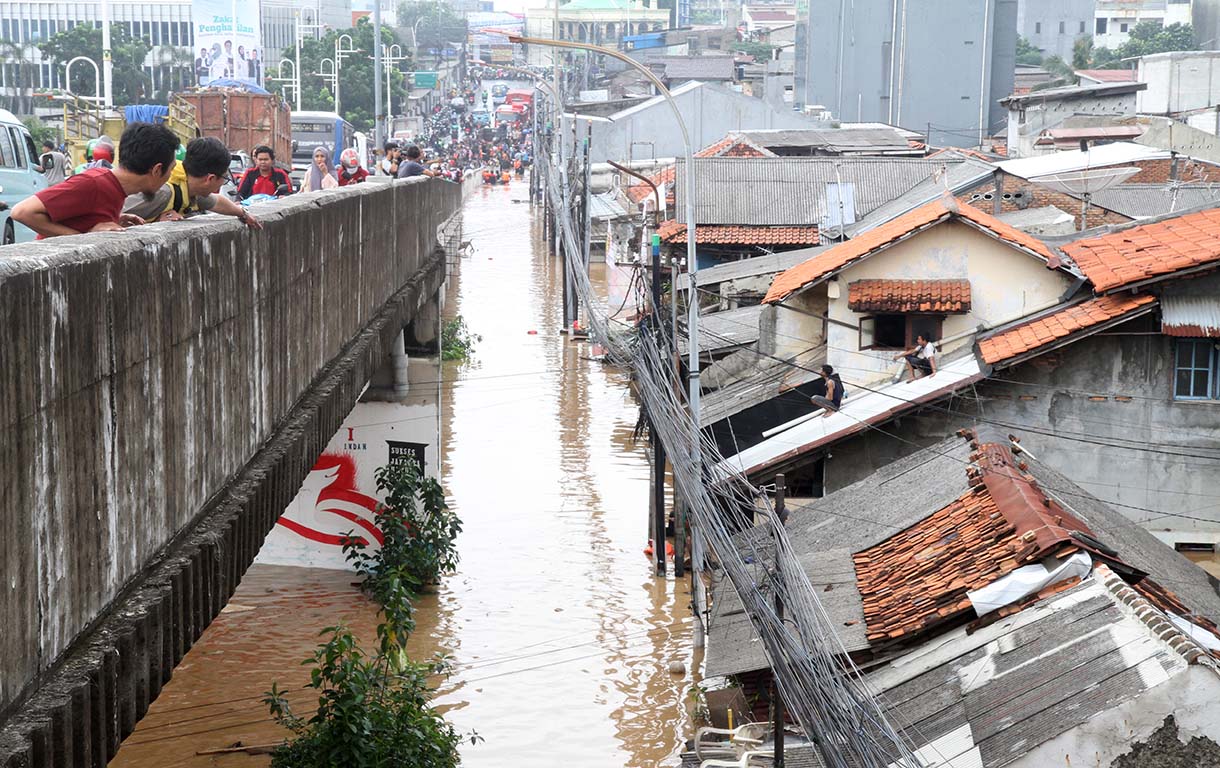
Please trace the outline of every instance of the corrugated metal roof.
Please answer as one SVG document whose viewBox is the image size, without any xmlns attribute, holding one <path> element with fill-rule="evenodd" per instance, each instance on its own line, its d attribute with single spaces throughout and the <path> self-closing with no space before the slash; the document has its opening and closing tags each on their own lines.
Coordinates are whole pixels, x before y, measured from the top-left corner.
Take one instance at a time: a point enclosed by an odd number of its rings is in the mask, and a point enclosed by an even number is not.
<svg viewBox="0 0 1220 768">
<path fill-rule="evenodd" d="M 1220 200 L 1220 187 L 1209 184 L 1193 184 L 1181 185 L 1175 190 L 1168 185 L 1158 184 L 1120 184 L 1091 194 L 1092 202 L 1104 208 L 1132 218 L 1146 218 L 1174 212 L 1187 210 Z"/>
<path fill-rule="evenodd" d="M 597 219 L 611 219 L 626 216 L 627 212 L 618 202 L 613 192 L 589 195 L 590 218 Z"/>
<path fill-rule="evenodd" d="M 864 128 L 751 130 L 738 132 L 756 143 L 769 148 L 779 147 L 783 148 L 806 147 L 846 151 L 870 150 L 879 152 L 894 151 L 911 151 L 909 141 L 896 129 L 889 127 L 868 127 Z"/>
<path fill-rule="evenodd" d="M 699 270 L 698 275 L 698 284 L 703 287 L 745 277 L 758 276 L 782 272 L 823 252 L 832 246 L 816 246 L 730 262 Z M 689 287 L 689 274 L 684 272 L 678 275 L 677 289 L 684 292 Z"/>
<path fill-rule="evenodd" d="M 1129 142 L 1116 142 L 1090 148 L 1086 153 L 1078 150 L 1049 153 L 1045 155 L 1003 161 L 996 164 L 1003 172 L 1025 179 L 1052 174 L 1166 158 L 1170 157 L 1170 152 Z"/>
<path fill-rule="evenodd" d="M 663 69 L 663 78 L 671 80 L 689 80 L 693 79 L 710 80 L 733 80 L 736 76 L 736 66 L 732 56 L 723 55 L 707 56 L 661 56 L 649 57 L 645 63 L 651 67 L 659 67 Z"/>
<path fill-rule="evenodd" d="M 954 161 L 900 158 L 794 158 L 706 158 L 695 161 L 698 189 L 696 219 L 699 224 L 786 225 L 820 225 L 827 212 L 827 184 L 841 183 L 854 185 L 857 218 L 863 216 L 906 192 L 945 165 Z M 685 191 L 687 180 L 685 161 L 678 160 L 675 206 L 679 221 L 685 221 Z"/>
<path fill-rule="evenodd" d="M 1162 332 L 1167 335 L 1182 337 L 1199 337 L 1220 338 L 1220 297 L 1189 297 L 1164 295 L 1161 300 Z"/>
<path fill-rule="evenodd" d="M 944 163 L 945 174 L 938 178 L 926 178 L 906 192 L 872 211 L 847 228 L 846 234 L 850 239 L 857 236 L 940 197 L 947 188 L 952 195 L 969 189 L 989 179 L 996 169 L 996 165 L 977 158 L 948 151 L 952 153 L 938 155 L 938 160 Z"/>
<path fill-rule="evenodd" d="M 761 304 L 731 310 L 715 312 L 699 316 L 699 343 L 701 353 L 712 353 L 752 343 L 759 339 L 759 318 L 764 308 Z M 684 325 L 683 331 L 678 340 L 679 349 L 684 356 L 687 352 L 688 344 Z"/>
</svg>

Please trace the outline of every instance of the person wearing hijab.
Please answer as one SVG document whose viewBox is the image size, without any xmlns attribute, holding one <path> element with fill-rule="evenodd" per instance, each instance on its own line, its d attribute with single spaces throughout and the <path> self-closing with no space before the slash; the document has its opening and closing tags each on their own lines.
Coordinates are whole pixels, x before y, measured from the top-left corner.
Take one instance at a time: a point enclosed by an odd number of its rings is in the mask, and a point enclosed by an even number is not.
<svg viewBox="0 0 1220 768">
<path fill-rule="evenodd" d="M 313 162 L 306 173 L 302 183 L 302 192 L 309 192 L 333 188 L 340 186 L 333 170 L 330 166 L 330 151 L 324 147 L 318 147 L 313 154 Z"/>
</svg>

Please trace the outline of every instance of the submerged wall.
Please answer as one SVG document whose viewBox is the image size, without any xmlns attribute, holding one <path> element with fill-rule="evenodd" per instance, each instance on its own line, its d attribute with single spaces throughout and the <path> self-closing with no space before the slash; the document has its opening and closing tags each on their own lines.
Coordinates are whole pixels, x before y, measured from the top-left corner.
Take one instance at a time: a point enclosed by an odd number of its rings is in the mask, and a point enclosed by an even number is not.
<svg viewBox="0 0 1220 768">
<path fill-rule="evenodd" d="M 436 249 L 436 229 L 461 206 L 461 186 L 424 179 L 368 185 L 271 202 L 256 209 L 266 228 L 257 233 L 218 217 L 0 248 L 0 530 L 0 765 L 104 765 L 195 638 L 224 604 L 268 532 L 398 333 L 445 279 L 444 255 Z"/>
</svg>

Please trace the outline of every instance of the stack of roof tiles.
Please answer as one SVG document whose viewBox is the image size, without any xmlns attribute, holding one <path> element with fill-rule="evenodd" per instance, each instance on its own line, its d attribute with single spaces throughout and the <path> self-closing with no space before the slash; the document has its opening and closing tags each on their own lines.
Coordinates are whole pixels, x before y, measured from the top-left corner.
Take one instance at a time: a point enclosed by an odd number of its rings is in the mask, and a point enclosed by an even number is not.
<svg viewBox="0 0 1220 768">
<path fill-rule="evenodd" d="M 1051 314 L 1018 325 L 979 342 L 979 350 L 984 362 L 994 364 L 1040 348 L 1051 343 L 1105 322 L 1122 318 L 1151 305 L 1157 300 L 1150 294 L 1131 295 L 1114 295 L 1098 297 L 1058 310 Z"/>
<path fill-rule="evenodd" d="M 649 178 L 658 188 L 666 184 L 670 185 L 669 190 L 663 193 L 666 197 L 666 205 L 672 207 L 674 198 L 673 185 L 675 178 L 675 166 L 670 166 L 649 177 Z M 653 194 L 652 186 L 642 183 L 632 185 L 627 188 L 627 195 L 633 202 L 638 204 Z"/>
<path fill-rule="evenodd" d="M 971 290 L 969 281 L 964 279 L 905 280 L 895 279 L 865 279 L 849 283 L 849 309 L 858 312 L 882 312 L 905 313 L 927 312 L 944 313 L 968 313 L 971 307 Z"/>
<path fill-rule="evenodd" d="M 964 431 L 974 450 L 967 472 L 971 488 L 951 503 L 904 530 L 870 548 L 852 555 L 870 644 L 874 646 L 911 638 L 943 623 L 973 615 L 973 605 L 966 595 L 1048 555 L 1065 556 L 1084 549 L 1095 558 L 1134 571 L 1116 557 L 1095 547 L 1088 527 L 1040 489 L 1006 444 L 997 442 L 981 443 L 974 432 Z"/>
<path fill-rule="evenodd" d="M 1180 272 L 1220 265 L 1220 207 L 1183 215 L 1163 221 L 1142 225 L 1099 237 L 1080 240 L 1066 244 L 1061 248 L 1091 281 L 1097 292 L 1105 292 Z M 1057 260 L 1053 260 L 1050 266 L 1057 266 Z"/>
</svg>

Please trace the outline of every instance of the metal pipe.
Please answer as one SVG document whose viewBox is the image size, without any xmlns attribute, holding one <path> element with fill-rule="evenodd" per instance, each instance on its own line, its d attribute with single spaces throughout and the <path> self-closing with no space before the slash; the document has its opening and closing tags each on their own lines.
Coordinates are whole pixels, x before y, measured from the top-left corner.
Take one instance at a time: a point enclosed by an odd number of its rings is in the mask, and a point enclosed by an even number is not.
<svg viewBox="0 0 1220 768">
<path fill-rule="evenodd" d="M 110 6 L 109 0 L 101 0 L 103 84 L 104 107 L 108 109 L 113 107 L 113 66 L 111 49 Z"/>
<path fill-rule="evenodd" d="M 375 147 L 379 149 L 384 146 L 385 128 L 384 121 L 385 117 L 381 91 L 381 85 L 383 58 L 383 43 L 381 37 L 381 0 L 373 0 L 373 48 L 374 60 L 373 64 L 374 78 L 373 90 L 374 94 L 374 137 Z M 368 161 L 362 158 L 362 162 Z"/>
</svg>

